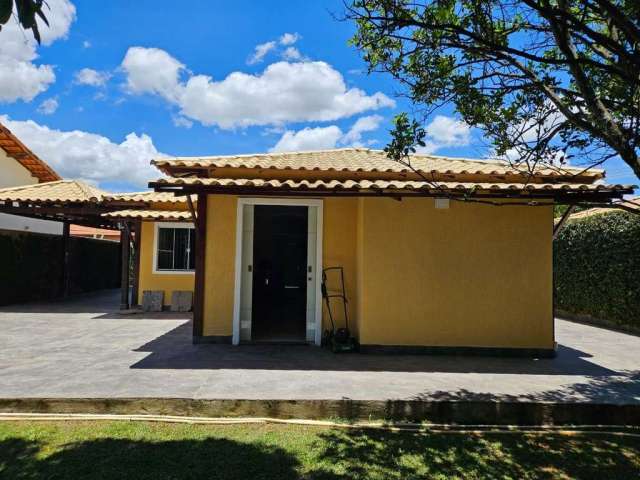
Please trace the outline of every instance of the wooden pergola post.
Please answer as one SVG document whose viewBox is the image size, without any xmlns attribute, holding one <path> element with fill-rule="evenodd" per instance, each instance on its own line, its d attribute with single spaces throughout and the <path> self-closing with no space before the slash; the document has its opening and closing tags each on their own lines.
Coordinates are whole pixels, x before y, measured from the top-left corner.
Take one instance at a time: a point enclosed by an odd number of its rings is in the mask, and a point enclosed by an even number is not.
<svg viewBox="0 0 640 480">
<path fill-rule="evenodd" d="M 140 220 L 136 220 L 133 224 L 133 277 L 132 281 L 131 306 L 138 306 L 139 288 L 140 257 L 141 230 L 142 225 Z"/>
<path fill-rule="evenodd" d="M 195 243 L 195 276 L 193 310 L 193 340 L 195 344 L 203 334 L 204 299 L 205 291 L 205 266 L 206 246 L 207 212 L 207 194 L 198 194 L 197 207 L 196 215 L 194 221 L 196 238 Z"/>
<path fill-rule="evenodd" d="M 120 232 L 121 256 L 121 293 L 120 310 L 125 310 L 129 309 L 129 268 L 130 254 L 129 231 L 129 226 L 128 222 L 123 222 Z"/>
<path fill-rule="evenodd" d="M 70 243 L 69 239 L 70 235 L 70 224 L 67 220 L 63 222 L 62 239 L 61 276 L 60 294 L 62 298 L 68 297 L 70 284 L 70 252 L 69 254 Z"/>
</svg>

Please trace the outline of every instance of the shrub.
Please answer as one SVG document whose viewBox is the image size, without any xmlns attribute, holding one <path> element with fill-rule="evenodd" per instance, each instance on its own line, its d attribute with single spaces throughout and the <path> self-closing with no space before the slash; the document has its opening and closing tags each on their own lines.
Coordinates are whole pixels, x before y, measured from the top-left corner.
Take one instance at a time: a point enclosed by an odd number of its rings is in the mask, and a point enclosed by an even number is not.
<svg viewBox="0 0 640 480">
<path fill-rule="evenodd" d="M 586 315 L 625 326 L 640 327 L 640 215 L 617 211 L 570 221 L 563 227 L 554 243 L 554 273 L 555 307 L 571 314 Z"/>
</svg>

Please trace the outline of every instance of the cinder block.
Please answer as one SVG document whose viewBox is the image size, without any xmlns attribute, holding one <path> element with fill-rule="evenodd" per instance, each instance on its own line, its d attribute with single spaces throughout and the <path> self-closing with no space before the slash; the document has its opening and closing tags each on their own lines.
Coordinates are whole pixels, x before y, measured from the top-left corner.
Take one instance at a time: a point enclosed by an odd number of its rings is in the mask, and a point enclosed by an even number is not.
<svg viewBox="0 0 640 480">
<path fill-rule="evenodd" d="M 164 295 L 164 291 L 150 291 L 146 290 L 143 291 L 142 306 L 143 311 L 148 312 L 158 312 L 162 311 Z"/>
<path fill-rule="evenodd" d="M 173 291 L 172 293 L 170 310 L 173 312 L 186 312 L 191 311 L 192 307 L 193 295 L 192 291 Z"/>
</svg>

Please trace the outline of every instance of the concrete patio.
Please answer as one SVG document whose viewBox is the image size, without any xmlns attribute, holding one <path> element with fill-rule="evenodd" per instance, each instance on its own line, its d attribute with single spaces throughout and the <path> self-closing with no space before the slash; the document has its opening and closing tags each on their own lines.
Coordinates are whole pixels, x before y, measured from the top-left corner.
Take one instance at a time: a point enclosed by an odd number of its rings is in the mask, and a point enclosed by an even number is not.
<svg viewBox="0 0 640 480">
<path fill-rule="evenodd" d="M 553 359 L 434 356 L 392 356 L 349 354 L 335 355 L 325 350 L 309 346 L 260 346 L 192 345 L 189 315 L 168 313 L 124 315 L 117 313 L 117 292 L 108 291 L 64 302 L 0 307 L 0 398 L 153 398 L 299 400 L 447 400 L 640 404 L 640 337 L 629 335 L 556 319 L 558 355 Z"/>
</svg>

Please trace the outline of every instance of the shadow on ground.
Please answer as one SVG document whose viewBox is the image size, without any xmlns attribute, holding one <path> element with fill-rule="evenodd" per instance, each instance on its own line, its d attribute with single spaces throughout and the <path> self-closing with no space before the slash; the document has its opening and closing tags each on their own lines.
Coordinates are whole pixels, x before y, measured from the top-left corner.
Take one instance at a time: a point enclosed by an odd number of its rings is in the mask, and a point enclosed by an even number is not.
<svg viewBox="0 0 640 480">
<path fill-rule="evenodd" d="M 292 370 L 359 371 L 485 373 L 543 375 L 574 375 L 598 377 L 614 376 L 619 373 L 588 361 L 590 354 L 562 345 L 558 346 L 557 357 L 553 359 L 435 355 L 386 355 L 364 354 L 333 354 L 327 350 L 305 345 L 246 345 L 236 346 L 215 344 L 193 345 L 192 340 L 192 325 L 190 321 L 184 323 L 135 350 L 150 354 L 130 367 L 136 369 L 237 369 Z"/>
<path fill-rule="evenodd" d="M 275 434 L 280 440 L 258 439 L 236 440 L 208 437 L 205 433 L 201 439 L 158 441 L 106 438 L 70 443 L 48 452 L 48 445 L 21 438 L 7 438 L 0 442 L 0 478 L 20 480 L 46 478 L 75 479 L 196 479 L 328 479 L 506 478 L 531 479 L 602 478 L 631 479 L 640 476 L 640 446 L 637 440 L 619 436 L 605 435 L 595 437 L 556 435 L 436 433 L 423 435 L 356 430 L 329 430 L 310 433 L 291 431 L 289 436 Z"/>
<path fill-rule="evenodd" d="M 334 430 L 321 435 L 326 446 L 320 455 L 329 467 L 322 471 L 317 471 L 310 477 L 327 479 L 376 478 L 396 478 L 401 479 L 424 478 L 516 478 L 520 479 L 591 478 L 597 479 L 608 478 L 624 479 L 639 478 L 640 466 L 637 456 L 640 452 L 640 444 L 637 439 L 609 437 L 604 436 L 593 438 L 578 436 L 519 434 L 503 434 L 445 433 L 422 435 L 355 430 L 344 431 Z"/>
<path fill-rule="evenodd" d="M 43 446 L 37 442 L 13 438 L 0 442 L 0 479 L 28 479 L 170 479 L 195 478 L 224 479 L 296 478 L 297 460 L 281 448 L 260 444 L 243 443 L 232 440 L 213 438 L 193 440 L 160 441 L 156 442 L 106 438 L 67 444 L 60 450 L 49 456 L 43 458 L 39 455 Z"/>
<path fill-rule="evenodd" d="M 463 389 L 448 391 L 431 391 L 412 397 L 411 400 L 449 402 L 466 401 L 489 402 L 524 402 L 528 401 L 543 402 L 584 402 L 621 405 L 637 403 L 640 398 L 640 371 L 626 372 L 624 376 L 617 376 L 589 377 L 585 383 L 574 383 L 558 389 L 538 392 L 531 394 L 512 395 L 475 392 Z M 598 423 L 597 419 L 593 419 L 593 423 Z"/>
</svg>

